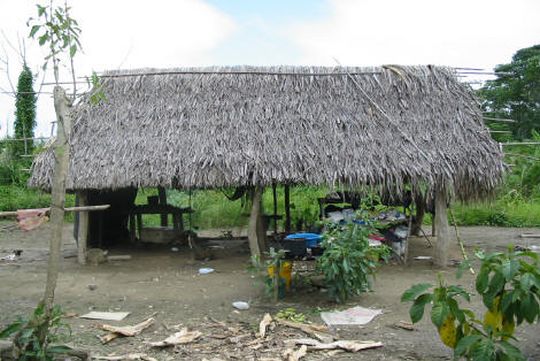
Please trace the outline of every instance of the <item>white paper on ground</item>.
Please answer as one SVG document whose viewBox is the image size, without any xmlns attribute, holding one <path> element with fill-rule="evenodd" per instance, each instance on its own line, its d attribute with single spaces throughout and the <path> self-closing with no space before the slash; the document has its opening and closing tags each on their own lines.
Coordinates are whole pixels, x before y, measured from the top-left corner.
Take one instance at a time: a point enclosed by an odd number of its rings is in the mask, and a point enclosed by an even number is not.
<svg viewBox="0 0 540 361">
<path fill-rule="evenodd" d="M 93 311 L 83 315 L 79 316 L 80 318 L 91 319 L 101 320 L 118 321 L 122 320 L 130 314 L 130 312 L 101 312 Z"/>
<path fill-rule="evenodd" d="M 380 314 L 382 314 L 382 310 L 378 309 L 370 309 L 359 306 L 357 306 L 343 311 L 321 312 L 321 317 L 324 322 L 329 326 L 338 325 L 364 325 L 368 323 L 375 317 Z"/>
</svg>

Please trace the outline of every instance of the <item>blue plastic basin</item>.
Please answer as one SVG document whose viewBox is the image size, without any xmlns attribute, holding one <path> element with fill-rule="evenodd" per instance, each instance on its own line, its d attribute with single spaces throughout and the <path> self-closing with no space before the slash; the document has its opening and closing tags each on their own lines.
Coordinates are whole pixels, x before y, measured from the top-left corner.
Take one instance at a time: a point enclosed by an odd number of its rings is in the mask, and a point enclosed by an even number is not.
<svg viewBox="0 0 540 361">
<path fill-rule="evenodd" d="M 314 233 L 294 233 L 296 234 L 291 234 L 285 237 L 285 239 L 289 240 L 304 239 L 306 243 L 306 247 L 309 248 L 314 248 L 319 246 L 319 244 L 322 240 L 322 235 Z"/>
</svg>

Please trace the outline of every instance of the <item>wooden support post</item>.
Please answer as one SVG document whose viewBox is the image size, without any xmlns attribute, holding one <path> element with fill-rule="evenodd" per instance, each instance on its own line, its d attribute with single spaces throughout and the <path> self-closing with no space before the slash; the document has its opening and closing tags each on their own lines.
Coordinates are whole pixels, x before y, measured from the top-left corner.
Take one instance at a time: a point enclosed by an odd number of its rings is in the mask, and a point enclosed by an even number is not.
<svg viewBox="0 0 540 361">
<path fill-rule="evenodd" d="M 159 203 L 161 205 L 166 205 L 167 203 L 166 190 L 162 187 L 158 187 L 158 191 Z M 168 216 L 165 212 L 165 214 L 161 214 L 160 219 L 161 217 L 161 226 L 163 227 L 167 227 L 168 225 Z"/>
<path fill-rule="evenodd" d="M 425 213 L 426 204 L 425 203 L 425 198 L 420 195 L 416 195 L 414 198 L 415 208 L 416 209 L 414 223 L 413 221 L 412 228 L 410 234 L 415 236 L 419 236 L 422 226 Z M 412 211 L 411 213 L 411 218 L 412 216 Z"/>
<path fill-rule="evenodd" d="M 262 193 L 263 191 L 261 187 L 255 187 L 252 194 L 252 207 L 249 221 L 248 236 L 249 244 L 252 256 L 259 256 L 260 258 L 262 252 L 265 248 L 265 239 L 266 235 L 263 218 L 262 203 Z"/>
<path fill-rule="evenodd" d="M 83 211 L 78 213 L 78 233 L 77 237 L 78 255 L 78 263 L 82 265 L 86 264 L 86 255 L 88 234 L 89 216 L 88 211 Z M 83 207 L 88 205 L 87 192 L 82 191 L 77 194 L 79 202 L 78 206 L 83 206 Z"/>
<path fill-rule="evenodd" d="M 130 240 L 131 242 L 135 242 L 136 240 L 136 225 L 135 216 L 134 214 L 130 214 L 129 217 L 129 224 Z"/>
<path fill-rule="evenodd" d="M 285 233 L 289 234 L 291 231 L 291 225 L 290 204 L 290 190 L 289 185 L 285 185 L 284 188 L 284 193 L 285 213 Z"/>
<path fill-rule="evenodd" d="M 273 199 L 273 227 L 274 235 L 273 233 L 274 238 L 277 237 L 278 232 L 277 225 L 277 186 L 274 182 L 272 185 Z"/>
<path fill-rule="evenodd" d="M 142 215 L 141 213 L 137 213 L 136 216 L 136 221 L 138 237 L 139 241 L 142 241 L 142 230 L 143 226 Z"/>
<path fill-rule="evenodd" d="M 447 214 L 447 196 L 445 190 L 438 190 L 435 197 L 435 211 L 434 222 L 436 229 L 436 234 L 437 238 L 435 246 L 434 262 L 436 267 L 443 268 L 447 267 L 448 257 L 448 249 L 450 242 L 450 235 Z"/>
</svg>

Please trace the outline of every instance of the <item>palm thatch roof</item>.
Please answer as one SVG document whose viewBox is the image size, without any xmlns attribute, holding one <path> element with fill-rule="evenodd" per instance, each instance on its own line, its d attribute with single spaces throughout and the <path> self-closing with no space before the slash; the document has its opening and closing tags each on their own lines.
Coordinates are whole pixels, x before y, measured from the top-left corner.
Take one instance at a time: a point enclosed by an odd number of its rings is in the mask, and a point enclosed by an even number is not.
<svg viewBox="0 0 540 361">
<path fill-rule="evenodd" d="M 231 67 L 188 68 L 164 70 L 152 69 L 107 72 L 102 79 L 106 100 L 96 105 L 85 99 L 75 109 L 71 143 L 71 160 L 68 189 L 113 189 L 133 186 L 148 187 L 203 188 L 280 183 L 298 183 L 320 185 L 372 186 L 387 191 L 399 191 L 406 183 L 425 190 L 441 184 L 462 199 L 481 198 L 491 192 L 500 180 L 503 172 L 502 152 L 483 124 L 481 111 L 470 88 L 457 80 L 454 69 L 429 66 L 404 67 L 392 66 L 363 68 L 351 67 L 298 67 L 294 66 L 262 67 Z M 49 189 L 54 164 L 50 149 L 35 159 L 29 185 Z"/>
</svg>

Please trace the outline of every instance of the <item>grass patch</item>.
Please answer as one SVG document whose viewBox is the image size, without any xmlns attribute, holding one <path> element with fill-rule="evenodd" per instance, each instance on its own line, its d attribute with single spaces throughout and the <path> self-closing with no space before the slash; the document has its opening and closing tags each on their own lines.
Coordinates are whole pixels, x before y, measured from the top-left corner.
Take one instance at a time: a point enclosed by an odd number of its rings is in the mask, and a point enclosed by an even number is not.
<svg viewBox="0 0 540 361">
<path fill-rule="evenodd" d="M 532 200 L 530 201 L 522 201 L 515 203 L 506 203 L 502 201 L 496 201 L 491 204 L 475 204 L 465 205 L 457 204 L 452 206 L 458 225 L 482 225 L 508 227 L 540 227 L 540 202 Z"/>
</svg>

